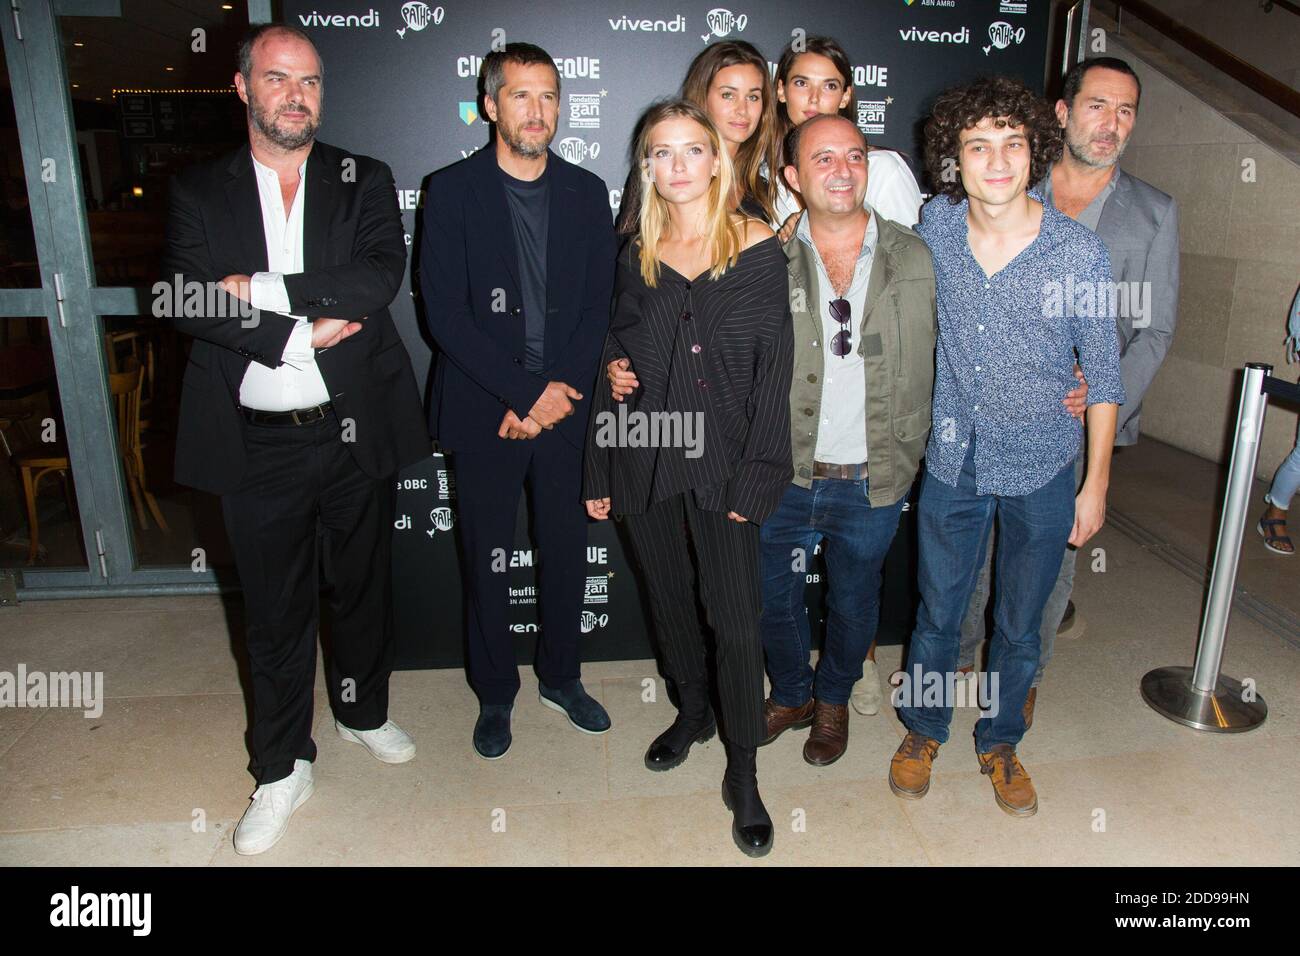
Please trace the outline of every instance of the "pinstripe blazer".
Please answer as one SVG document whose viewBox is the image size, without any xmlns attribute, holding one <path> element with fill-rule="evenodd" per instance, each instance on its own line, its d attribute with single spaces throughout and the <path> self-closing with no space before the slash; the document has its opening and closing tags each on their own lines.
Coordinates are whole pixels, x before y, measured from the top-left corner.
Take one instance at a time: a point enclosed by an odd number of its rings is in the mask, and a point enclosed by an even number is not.
<svg viewBox="0 0 1300 956">
<path fill-rule="evenodd" d="M 706 273 L 689 280 L 662 264 L 656 288 L 650 288 L 642 280 L 635 239 L 626 243 L 619 256 L 615 285 L 615 304 L 601 369 L 615 358 L 627 357 L 640 385 L 619 407 L 603 378 L 596 387 L 587 439 L 584 484 L 584 499 L 610 497 L 613 514 L 641 513 L 656 501 L 691 490 L 700 509 L 736 513 L 759 524 L 773 512 L 792 477 L 788 395 L 793 362 L 793 336 L 788 303 L 786 258 L 775 236 L 744 250 L 735 265 L 714 281 Z M 699 448 L 684 447 L 660 429 L 658 446 L 645 443 L 651 432 L 634 433 L 638 420 L 653 429 L 652 417 L 666 413 L 701 424 Z"/>
</svg>

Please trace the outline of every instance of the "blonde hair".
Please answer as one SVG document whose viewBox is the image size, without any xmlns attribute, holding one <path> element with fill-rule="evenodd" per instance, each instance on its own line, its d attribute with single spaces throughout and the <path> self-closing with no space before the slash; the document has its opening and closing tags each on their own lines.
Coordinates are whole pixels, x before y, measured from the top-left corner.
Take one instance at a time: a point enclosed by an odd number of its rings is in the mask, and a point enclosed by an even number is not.
<svg viewBox="0 0 1300 956">
<path fill-rule="evenodd" d="M 652 132 L 658 124 L 672 118 L 692 119 L 705 130 L 715 158 L 719 160 L 719 171 L 709 185 L 705 221 L 705 234 L 710 246 L 710 277 L 716 279 L 737 261 L 743 248 L 743 238 L 731 216 L 729 204 L 734 178 L 732 162 L 719 134 L 703 109 L 686 100 L 674 100 L 652 106 L 642 120 L 634 156 L 642 168 L 638 234 L 642 278 L 650 288 L 656 287 L 659 270 L 658 252 L 660 241 L 669 228 L 669 204 L 658 192 L 649 171 Z"/>
</svg>

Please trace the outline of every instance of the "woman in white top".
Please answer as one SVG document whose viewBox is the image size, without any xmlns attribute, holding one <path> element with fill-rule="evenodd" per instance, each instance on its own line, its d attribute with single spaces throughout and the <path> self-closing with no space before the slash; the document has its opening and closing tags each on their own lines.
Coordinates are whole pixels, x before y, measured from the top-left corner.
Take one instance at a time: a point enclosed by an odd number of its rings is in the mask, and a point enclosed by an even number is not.
<svg viewBox="0 0 1300 956">
<path fill-rule="evenodd" d="M 838 112 L 856 123 L 850 62 L 842 47 L 833 39 L 825 37 L 808 37 L 799 53 L 787 46 L 778 64 L 776 79 L 779 121 L 778 143 L 782 143 L 789 129 L 815 115 Z M 922 196 L 916 180 L 901 154 L 888 149 L 870 148 L 868 155 L 868 176 L 865 203 L 882 217 L 909 227 L 918 223 Z M 775 179 L 777 217 L 772 226 L 780 231 L 783 242 L 793 234 L 803 204 L 778 175 Z"/>
</svg>

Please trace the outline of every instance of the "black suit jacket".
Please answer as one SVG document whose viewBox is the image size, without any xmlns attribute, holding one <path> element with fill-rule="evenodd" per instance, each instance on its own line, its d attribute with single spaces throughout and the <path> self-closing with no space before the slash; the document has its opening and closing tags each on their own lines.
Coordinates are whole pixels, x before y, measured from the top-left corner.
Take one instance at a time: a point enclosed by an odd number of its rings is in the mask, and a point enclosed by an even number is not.
<svg viewBox="0 0 1300 956">
<path fill-rule="evenodd" d="M 616 248 L 607 191 L 601 179 L 548 151 L 549 205 L 545 334 L 541 375 L 525 369 L 525 323 L 513 227 L 493 142 L 463 160 L 435 173 L 428 182 L 420 244 L 419 275 L 425 321 L 440 350 L 434 366 L 429 415 L 429 432 L 448 450 L 490 449 L 502 441 L 496 433 L 507 408 L 524 418 L 551 380 L 563 381 L 583 394 L 573 414 L 554 427 L 576 450 L 583 447 L 599 359 L 608 326 Z"/>
<path fill-rule="evenodd" d="M 355 422 L 350 450 L 360 468 L 373 477 L 387 476 L 431 453 L 409 358 L 387 309 L 399 289 L 406 263 L 405 240 L 391 172 L 384 163 L 319 142 L 311 149 L 304 174 L 303 272 L 284 276 L 293 315 L 363 320 L 363 329 L 332 348 L 316 351 L 316 361 L 339 419 Z M 245 470 L 244 427 L 238 396 L 244 373 L 253 360 L 275 369 L 296 321 L 288 315 L 265 311 L 255 314 L 257 321 L 240 317 L 237 301 L 221 293 L 215 309 L 205 304 L 198 314 L 174 315 L 175 327 L 195 338 L 183 381 L 176 450 L 176 480 L 217 494 L 235 489 Z M 267 271 L 267 256 L 258 185 L 247 144 L 228 156 L 184 170 L 172 181 L 164 260 L 164 281 L 215 283 L 227 275 Z"/>
</svg>

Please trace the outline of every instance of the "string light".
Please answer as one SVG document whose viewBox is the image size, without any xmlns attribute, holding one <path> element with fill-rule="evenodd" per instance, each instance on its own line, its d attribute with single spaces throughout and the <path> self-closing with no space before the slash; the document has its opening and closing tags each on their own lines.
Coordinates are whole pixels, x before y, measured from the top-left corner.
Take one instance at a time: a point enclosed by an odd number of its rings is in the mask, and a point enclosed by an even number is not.
<svg viewBox="0 0 1300 956">
<path fill-rule="evenodd" d="M 116 88 L 112 91 L 114 95 L 123 94 L 232 94 L 237 91 L 232 87 L 224 88 Z"/>
</svg>

